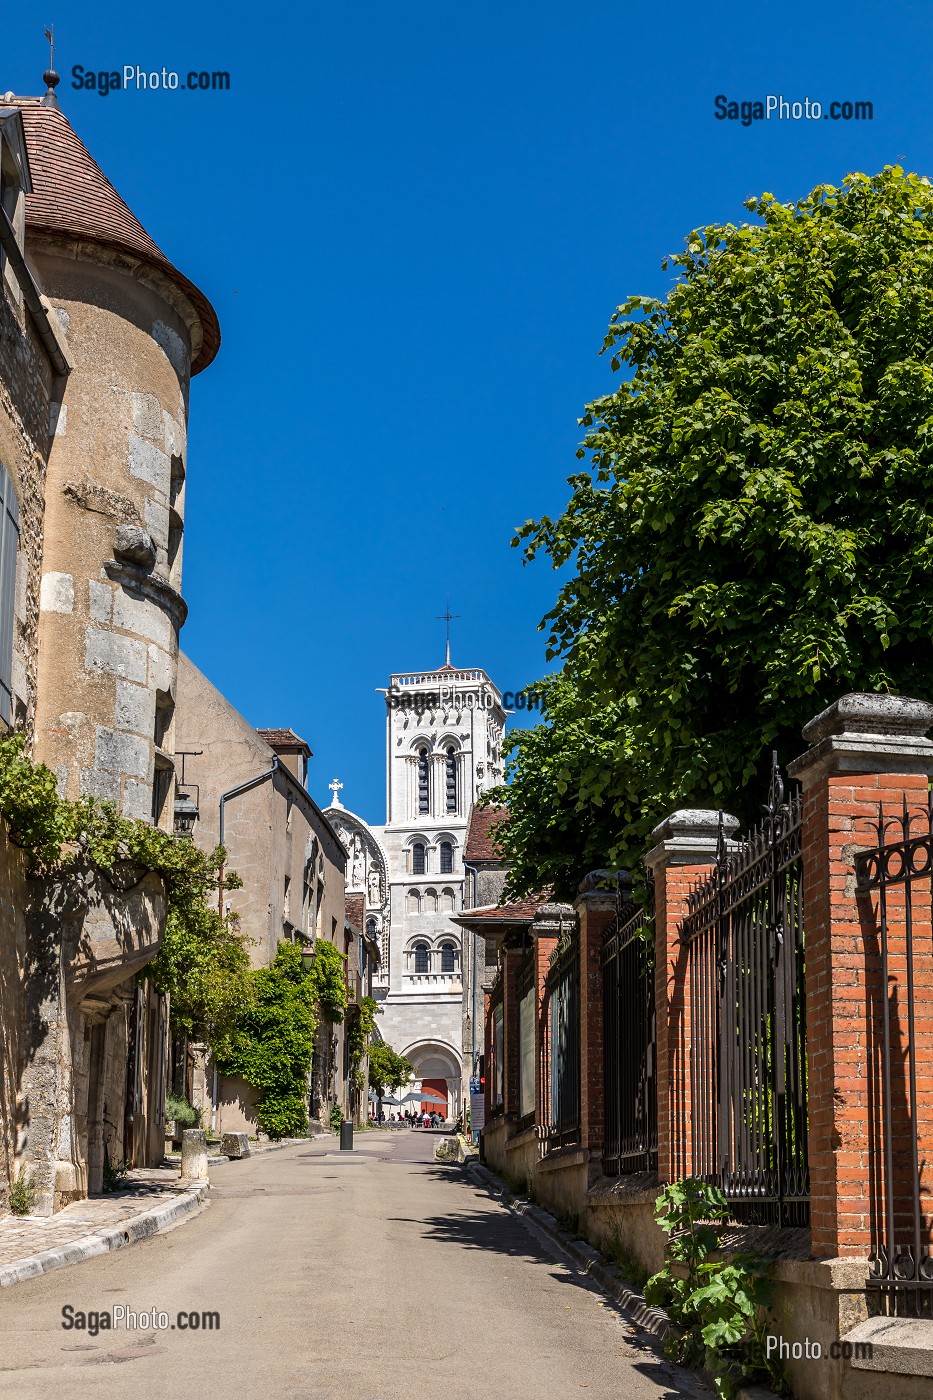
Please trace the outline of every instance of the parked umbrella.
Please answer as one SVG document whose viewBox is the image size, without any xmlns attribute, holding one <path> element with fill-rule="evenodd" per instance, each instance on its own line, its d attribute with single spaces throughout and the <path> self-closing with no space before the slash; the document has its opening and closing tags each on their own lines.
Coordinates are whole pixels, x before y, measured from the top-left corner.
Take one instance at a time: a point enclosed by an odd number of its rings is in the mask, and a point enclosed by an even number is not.
<svg viewBox="0 0 933 1400">
<path fill-rule="evenodd" d="M 432 1101 L 437 1103 L 446 1104 L 447 1100 L 441 1095 L 434 1091 L 428 1090 L 422 1090 L 413 1096 L 419 1101 Z"/>
</svg>

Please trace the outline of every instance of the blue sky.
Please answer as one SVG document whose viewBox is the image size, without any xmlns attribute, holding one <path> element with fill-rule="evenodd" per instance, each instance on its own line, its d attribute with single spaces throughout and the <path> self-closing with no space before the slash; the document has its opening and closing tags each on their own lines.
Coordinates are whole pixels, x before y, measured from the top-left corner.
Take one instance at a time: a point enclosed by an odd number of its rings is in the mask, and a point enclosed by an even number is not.
<svg viewBox="0 0 933 1400">
<path fill-rule="evenodd" d="M 41 30 L 55 21 L 62 109 L 151 235 L 215 303 L 225 339 L 218 358 L 192 385 L 184 582 L 190 612 L 182 647 L 255 725 L 292 725 L 314 748 L 309 785 L 320 802 L 338 774 L 346 803 L 374 822 L 384 817 L 384 734 L 381 696 L 390 671 L 441 664 L 445 599 L 451 599 L 454 663 L 484 666 L 503 689 L 517 689 L 545 671 L 540 618 L 552 603 L 558 580 L 543 561 L 525 569 L 509 542 L 514 526 L 564 504 L 583 404 L 611 386 L 609 367 L 597 354 L 612 309 L 631 292 L 664 294 L 661 260 L 697 224 L 743 217 L 742 199 L 766 189 L 787 200 L 856 168 L 873 172 L 891 161 L 933 175 L 933 123 L 929 79 L 933 11 L 921 4 L 811 3 L 640 6 L 556 3 L 281 6 L 162 1 L 156 11 L 62 0 L 52 7 L 23 0 L 5 14 L 0 89 L 37 94 L 48 58 Z M 71 69 L 117 70 L 124 65 L 230 71 L 230 92 L 98 93 L 72 89 Z M 871 100 L 874 121 L 716 121 L 714 97 L 762 101 L 769 92 L 793 100 Z"/>
</svg>

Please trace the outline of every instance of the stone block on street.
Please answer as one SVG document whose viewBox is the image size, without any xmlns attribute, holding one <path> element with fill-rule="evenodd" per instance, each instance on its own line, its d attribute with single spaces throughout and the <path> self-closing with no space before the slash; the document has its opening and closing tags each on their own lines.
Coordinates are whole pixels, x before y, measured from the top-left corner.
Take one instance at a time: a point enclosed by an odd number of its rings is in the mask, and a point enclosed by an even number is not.
<svg viewBox="0 0 933 1400">
<path fill-rule="evenodd" d="M 239 1132 L 222 1133 L 221 1154 L 231 1159 L 241 1159 L 251 1156 L 247 1134 Z"/>
<path fill-rule="evenodd" d="M 188 1180 L 208 1180 L 208 1161 L 206 1135 L 204 1129 L 185 1129 L 182 1134 L 181 1177 Z"/>
</svg>

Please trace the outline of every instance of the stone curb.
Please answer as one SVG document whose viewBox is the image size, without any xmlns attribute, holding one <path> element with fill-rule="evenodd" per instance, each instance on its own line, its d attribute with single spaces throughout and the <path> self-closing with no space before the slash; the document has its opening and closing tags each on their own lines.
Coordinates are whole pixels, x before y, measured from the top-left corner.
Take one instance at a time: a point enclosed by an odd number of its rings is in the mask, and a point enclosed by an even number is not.
<svg viewBox="0 0 933 1400">
<path fill-rule="evenodd" d="M 647 1303 L 643 1295 L 628 1282 L 617 1268 L 610 1264 L 590 1243 L 570 1235 L 549 1212 L 513 1194 L 503 1181 L 479 1163 L 467 1160 L 464 1164 L 466 1171 L 493 1194 L 500 1198 L 507 1209 L 545 1234 L 584 1274 L 595 1282 L 602 1293 L 613 1301 L 642 1330 L 663 1343 L 669 1335 L 678 1335 L 678 1329 L 670 1320 L 664 1309 Z M 779 1400 L 778 1395 L 766 1388 L 758 1385 L 736 1389 L 735 1400 Z M 712 1386 L 712 1378 L 700 1371 L 701 1378 Z"/>
<path fill-rule="evenodd" d="M 156 1206 L 117 1226 L 97 1231 L 58 1247 L 49 1249 L 0 1267 L 0 1288 L 4 1288 L 121 1248 L 170 1229 L 208 1204 L 205 1198 L 209 1188 L 209 1182 L 193 1184 L 171 1200 Z"/>
<path fill-rule="evenodd" d="M 283 1140 L 272 1143 L 250 1145 L 249 1158 L 229 1158 L 223 1154 L 208 1156 L 208 1165 L 215 1165 L 237 1160 L 249 1160 L 250 1158 L 294 1146 L 316 1141 L 321 1137 L 337 1137 L 329 1133 L 321 1133 L 312 1138 L 304 1138 Z M 175 1153 L 170 1156 L 163 1158 L 164 1162 L 173 1167 L 177 1167 L 181 1157 L 181 1153 Z"/>
</svg>

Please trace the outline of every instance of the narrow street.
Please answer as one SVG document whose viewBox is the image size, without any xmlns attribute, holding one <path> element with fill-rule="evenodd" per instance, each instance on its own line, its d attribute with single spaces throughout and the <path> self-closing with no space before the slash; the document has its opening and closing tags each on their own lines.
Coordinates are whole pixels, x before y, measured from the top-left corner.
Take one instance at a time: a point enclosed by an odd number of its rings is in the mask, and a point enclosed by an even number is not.
<svg viewBox="0 0 933 1400">
<path fill-rule="evenodd" d="M 670 1364 L 546 1244 L 453 1166 L 432 1161 L 436 1135 L 405 1130 L 360 1133 L 356 1151 L 339 1155 L 332 1138 L 212 1169 L 211 1205 L 192 1222 L 141 1244 L 0 1292 L 0 1393 L 21 1398 L 152 1397 L 187 1393 L 192 1384 L 246 1397 L 325 1397 L 330 1400 L 397 1400 L 441 1396 L 448 1400 L 553 1400 L 587 1390 L 594 1400 L 666 1400 L 709 1395 L 695 1379 Z M 173 1324 L 180 1310 L 219 1312 L 220 1330 L 99 1331 L 62 1330 L 62 1308 L 67 1304 L 87 1314 L 119 1307 L 168 1313 Z"/>
</svg>

